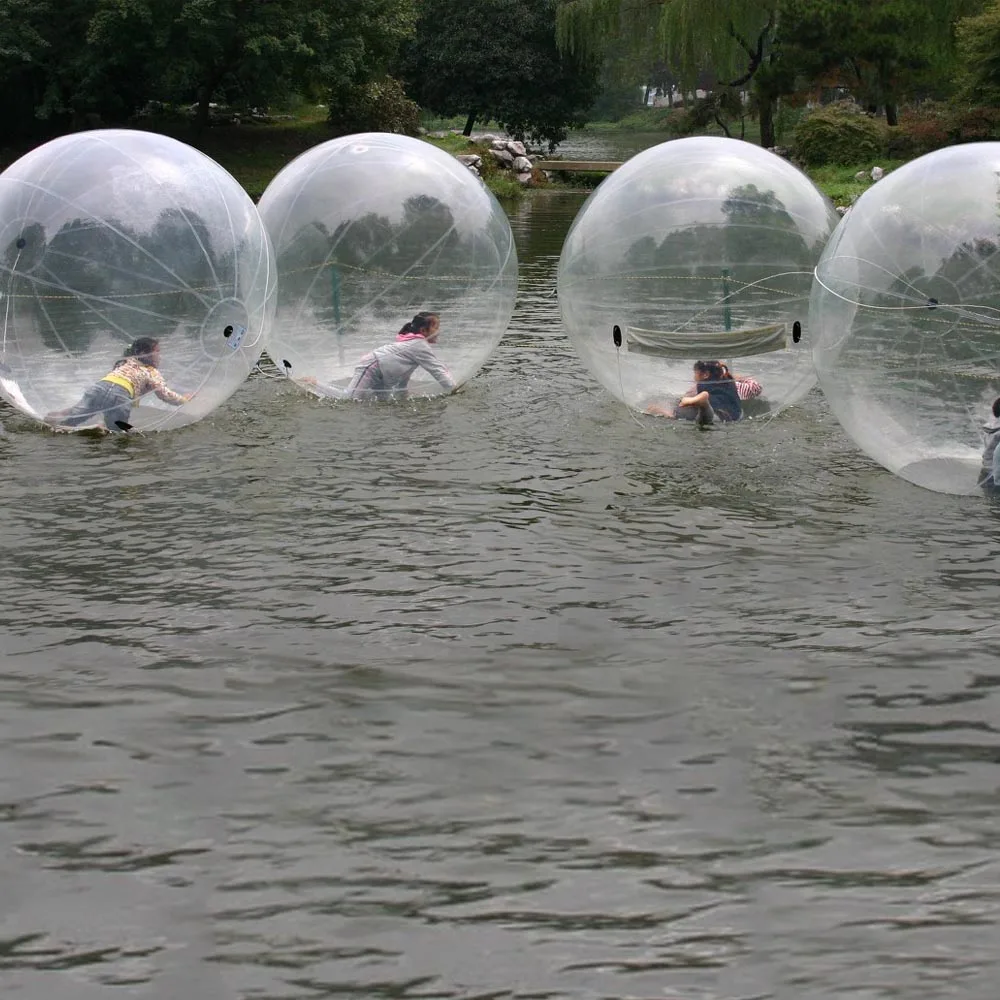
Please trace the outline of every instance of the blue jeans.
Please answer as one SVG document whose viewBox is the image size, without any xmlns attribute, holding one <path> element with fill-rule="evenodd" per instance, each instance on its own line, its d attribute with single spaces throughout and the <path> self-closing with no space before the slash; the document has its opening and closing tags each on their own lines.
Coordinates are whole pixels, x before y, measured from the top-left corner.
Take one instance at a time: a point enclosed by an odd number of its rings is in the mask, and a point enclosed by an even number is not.
<svg viewBox="0 0 1000 1000">
<path fill-rule="evenodd" d="M 91 421 L 102 416 L 105 426 L 112 431 L 126 430 L 119 423 L 130 424 L 132 398 L 125 388 L 114 383 L 99 381 L 89 388 L 80 401 L 58 422 L 68 426 L 77 426 Z"/>
<path fill-rule="evenodd" d="M 716 413 L 710 404 L 706 404 L 702 406 L 696 405 L 678 405 L 675 412 L 675 416 L 679 420 L 693 421 L 705 425 L 710 425 L 714 423 L 716 418 Z"/>
</svg>

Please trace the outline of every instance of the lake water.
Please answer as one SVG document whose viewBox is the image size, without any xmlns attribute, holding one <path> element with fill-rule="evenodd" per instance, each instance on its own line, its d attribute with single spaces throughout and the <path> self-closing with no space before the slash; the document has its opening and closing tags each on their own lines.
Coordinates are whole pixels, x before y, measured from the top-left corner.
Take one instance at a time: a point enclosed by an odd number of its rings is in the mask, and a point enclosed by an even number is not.
<svg viewBox="0 0 1000 1000">
<path fill-rule="evenodd" d="M 608 130 L 580 130 L 570 132 L 565 141 L 558 146 L 557 153 L 562 159 L 573 160 L 623 161 L 639 152 L 667 140 L 670 136 L 665 132 L 635 132 Z"/>
<path fill-rule="evenodd" d="M 997 509 L 980 498 L 933 495 L 892 477 L 855 451 L 817 394 L 781 417 L 707 434 L 631 416 L 582 369 L 560 329 L 553 277 L 563 235 L 583 199 L 568 193 L 537 198 L 512 211 L 521 260 L 521 296 L 509 331 L 487 368 L 459 396 L 392 407 L 341 406 L 308 398 L 286 382 L 252 379 L 211 419 L 176 433 L 112 441 L 50 435 L 4 410 L 0 675 L 0 985 L 18 1000 L 314 1000 L 318 998 L 666 998 L 670 1000 L 995 998 L 1000 967 L 1000 653 Z"/>
</svg>

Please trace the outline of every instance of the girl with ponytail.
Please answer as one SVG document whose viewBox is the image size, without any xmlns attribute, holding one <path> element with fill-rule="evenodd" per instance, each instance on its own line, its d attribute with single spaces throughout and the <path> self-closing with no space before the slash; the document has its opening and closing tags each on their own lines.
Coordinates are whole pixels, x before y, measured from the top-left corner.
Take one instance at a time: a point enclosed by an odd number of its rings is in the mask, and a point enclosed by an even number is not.
<svg viewBox="0 0 1000 1000">
<path fill-rule="evenodd" d="M 675 409 L 657 404 L 653 404 L 647 408 L 647 412 L 682 420 L 690 420 L 702 425 L 710 425 L 717 419 L 722 422 L 738 421 L 743 415 L 741 400 L 741 393 L 734 377 L 726 364 L 715 359 L 694 362 L 695 387 L 679 400 Z M 760 394 L 760 384 L 755 382 L 756 395 Z"/>
<path fill-rule="evenodd" d="M 406 396 L 409 379 L 418 368 L 422 368 L 432 375 L 447 392 L 453 392 L 458 386 L 447 368 L 437 357 L 432 348 L 439 336 L 439 316 L 432 312 L 419 312 L 399 330 L 394 342 L 380 347 L 362 358 L 346 391 L 347 398 L 356 399 L 393 399 Z"/>
</svg>

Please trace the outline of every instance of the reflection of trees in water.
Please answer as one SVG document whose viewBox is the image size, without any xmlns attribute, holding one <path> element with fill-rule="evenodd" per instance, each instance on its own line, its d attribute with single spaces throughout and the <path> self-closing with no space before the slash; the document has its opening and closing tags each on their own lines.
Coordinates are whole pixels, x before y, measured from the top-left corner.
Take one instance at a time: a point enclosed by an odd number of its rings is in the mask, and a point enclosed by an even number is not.
<svg viewBox="0 0 1000 1000">
<path fill-rule="evenodd" d="M 730 306 L 752 311 L 757 307 L 765 309 L 789 295 L 802 296 L 801 288 L 822 248 L 808 245 L 797 224 L 773 190 L 760 190 L 751 184 L 735 188 L 720 206 L 724 219 L 716 224 L 695 224 L 669 231 L 659 243 L 649 234 L 634 241 L 625 253 L 625 270 L 635 276 L 640 297 L 651 278 L 656 280 L 656 295 L 688 310 L 695 304 L 727 301 Z M 737 324 L 742 319 L 734 314 Z"/>
<path fill-rule="evenodd" d="M 281 249 L 281 264 L 278 279 L 277 299 L 279 308 L 295 305 L 306 298 L 320 294 L 319 289 L 330 290 L 332 277 L 323 271 L 329 258 L 334 241 L 332 235 L 322 222 L 315 220 L 300 228 L 291 241 Z"/>
<path fill-rule="evenodd" d="M 21 273 L 29 271 L 35 267 L 44 254 L 46 242 L 45 228 L 39 223 L 31 223 L 14 235 L 3 250 L 3 267 L 5 271 L 14 271 Z"/>
<path fill-rule="evenodd" d="M 987 362 L 995 368 L 1000 357 L 1000 241 L 986 238 L 963 241 L 929 273 L 916 264 L 895 277 L 887 290 L 888 302 L 898 304 L 900 311 L 888 328 L 894 330 L 898 351 L 907 353 L 911 365 L 928 372 L 945 361 L 948 365 Z"/>
<path fill-rule="evenodd" d="M 191 318 L 195 334 L 200 330 L 201 318 L 220 297 L 238 294 L 233 273 L 234 250 L 228 246 L 222 254 L 216 252 L 210 229 L 202 218 L 171 207 L 160 213 L 151 229 L 141 232 L 114 218 L 101 222 L 79 218 L 68 221 L 48 241 L 41 225 L 29 226 L 18 235 L 26 244 L 18 260 L 16 241 L 4 248 L 4 263 L 9 268 L 17 260 L 17 310 L 19 315 L 29 314 L 46 347 L 86 352 L 97 334 L 110 334 L 124 341 L 140 336 L 160 336 L 175 331 L 181 318 Z"/>
<path fill-rule="evenodd" d="M 400 299 L 410 304 L 423 302 L 435 309 L 466 296 L 471 286 L 485 287 L 496 279 L 500 265 L 493 244 L 480 233 L 463 235 L 449 206 L 435 197 L 420 195 L 406 200 L 398 223 L 375 211 L 341 222 L 332 232 L 317 220 L 302 227 L 282 253 L 278 303 L 292 307 L 307 300 L 315 310 L 328 302 L 344 321 L 363 312 L 401 323 L 410 317 L 398 315 Z"/>
<path fill-rule="evenodd" d="M 796 223 L 774 191 L 761 191 L 755 185 L 749 184 L 735 189 L 723 204 L 722 210 L 727 219 L 727 225 L 724 230 L 726 242 L 726 260 L 732 264 L 749 263 L 765 263 L 780 269 L 812 263 L 809 248 L 799 231 Z"/>
<path fill-rule="evenodd" d="M 959 291 L 962 303 L 985 303 L 996 306 L 1000 297 L 1000 287 L 998 283 L 998 271 L 1000 267 L 1000 247 L 997 240 L 981 238 L 961 243 L 950 256 L 944 260 L 934 276 L 945 281 Z"/>
</svg>

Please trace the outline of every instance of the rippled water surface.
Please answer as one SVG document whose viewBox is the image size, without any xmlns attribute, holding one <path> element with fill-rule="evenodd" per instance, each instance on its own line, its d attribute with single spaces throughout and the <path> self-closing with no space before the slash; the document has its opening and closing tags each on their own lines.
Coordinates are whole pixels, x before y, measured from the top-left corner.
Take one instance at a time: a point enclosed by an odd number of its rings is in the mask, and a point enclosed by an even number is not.
<svg viewBox="0 0 1000 1000">
<path fill-rule="evenodd" d="M 668 132 L 633 132 L 595 129 L 571 131 L 566 138 L 558 147 L 558 155 L 564 159 L 623 161 L 643 150 L 668 139 Z"/>
<path fill-rule="evenodd" d="M 0 986 L 19 1000 L 408 998 L 995 999 L 1000 947 L 1000 653 L 997 509 L 980 499 L 928 494 L 875 468 L 844 438 L 818 395 L 781 417 L 708 434 L 630 416 L 581 367 L 560 330 L 553 275 L 563 235 L 582 199 L 556 194 L 512 210 L 522 264 L 519 308 L 490 365 L 459 396 L 392 407 L 345 406 L 309 399 L 287 383 L 253 379 L 213 418 L 178 432 L 119 441 L 48 435 L 4 413 L 0 665 Z"/>
</svg>

